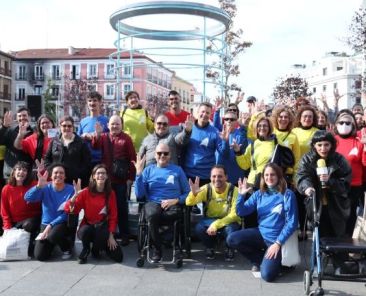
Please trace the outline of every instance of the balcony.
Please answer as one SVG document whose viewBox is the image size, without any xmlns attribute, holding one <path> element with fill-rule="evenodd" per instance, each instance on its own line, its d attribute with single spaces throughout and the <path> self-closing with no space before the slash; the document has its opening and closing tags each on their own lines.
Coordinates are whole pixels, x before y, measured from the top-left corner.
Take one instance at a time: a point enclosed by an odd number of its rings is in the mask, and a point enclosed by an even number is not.
<svg viewBox="0 0 366 296">
<path fill-rule="evenodd" d="M 18 95 L 20 94 L 15 94 L 14 96 L 14 100 L 17 101 L 24 101 L 26 96 L 25 95 L 23 96 Z"/>
<path fill-rule="evenodd" d="M 5 67 L 0 67 L 0 74 L 6 76 L 11 77 L 12 73 L 13 72 L 9 69 L 3 68 Z"/>
<path fill-rule="evenodd" d="M 11 100 L 11 95 L 8 93 L 0 92 L 0 100 L 5 100 L 10 102 Z"/>
<path fill-rule="evenodd" d="M 15 76 L 15 80 L 20 81 L 26 81 L 28 78 L 28 74 L 26 73 L 16 73 Z"/>
<path fill-rule="evenodd" d="M 56 74 L 52 74 L 51 78 L 53 79 L 51 80 L 61 80 L 61 76 Z"/>
<path fill-rule="evenodd" d="M 45 78 L 43 74 L 39 75 L 32 75 L 32 78 L 31 79 L 33 82 L 44 81 Z"/>
</svg>

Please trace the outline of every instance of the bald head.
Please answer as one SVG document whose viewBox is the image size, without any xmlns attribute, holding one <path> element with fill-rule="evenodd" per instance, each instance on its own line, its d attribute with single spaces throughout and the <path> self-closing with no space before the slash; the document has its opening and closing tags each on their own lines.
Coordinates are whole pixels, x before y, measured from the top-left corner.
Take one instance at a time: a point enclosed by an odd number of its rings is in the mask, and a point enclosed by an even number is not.
<svg viewBox="0 0 366 296">
<path fill-rule="evenodd" d="M 122 132 L 122 123 L 121 118 L 117 115 L 112 115 L 110 119 L 108 125 L 109 130 L 112 135 L 116 135 Z"/>
<path fill-rule="evenodd" d="M 168 145 L 163 143 L 159 143 L 161 144 L 158 144 L 155 150 L 155 158 L 159 167 L 164 167 L 168 165 L 169 164 L 170 156 L 170 149 Z"/>
</svg>

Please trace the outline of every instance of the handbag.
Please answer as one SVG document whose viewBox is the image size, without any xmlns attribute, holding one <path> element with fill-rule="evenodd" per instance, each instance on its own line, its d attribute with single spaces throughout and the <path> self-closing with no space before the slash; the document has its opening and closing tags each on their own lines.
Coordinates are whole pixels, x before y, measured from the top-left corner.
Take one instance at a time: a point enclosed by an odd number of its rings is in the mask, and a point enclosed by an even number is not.
<svg viewBox="0 0 366 296">
<path fill-rule="evenodd" d="M 285 266 L 289 267 L 297 265 L 301 262 L 301 258 L 299 253 L 298 238 L 297 231 L 295 230 L 292 234 L 285 242 L 281 247 L 281 251 L 282 257 L 281 263 L 284 267 Z M 285 205 L 286 193 L 284 195 L 284 207 Z"/>
<path fill-rule="evenodd" d="M 111 174 L 115 177 L 119 179 L 127 179 L 129 174 L 129 171 L 130 163 L 128 160 L 124 159 L 114 159 L 113 146 L 108 134 L 107 139 L 108 137 L 108 143 L 110 152 L 112 159 Z"/>
<path fill-rule="evenodd" d="M 277 138 L 275 136 L 274 140 L 275 144 L 275 148 L 270 162 L 275 163 L 281 167 L 285 172 L 287 168 L 292 167 L 293 167 L 295 163 L 295 159 L 293 153 L 291 149 L 285 146 L 278 144 Z"/>
<path fill-rule="evenodd" d="M 364 203 L 363 215 L 361 216 L 357 216 L 357 217 L 353 233 L 352 238 L 364 241 L 366 241 L 366 204 Z M 366 201 L 366 192 L 365 194 L 365 203 Z"/>
<path fill-rule="evenodd" d="M 19 229 L 13 228 L 6 231 L 0 239 L 0 260 L 4 261 L 9 260 L 24 260 L 28 259 L 28 250 L 30 238 L 30 233 L 23 229 Z"/>
</svg>

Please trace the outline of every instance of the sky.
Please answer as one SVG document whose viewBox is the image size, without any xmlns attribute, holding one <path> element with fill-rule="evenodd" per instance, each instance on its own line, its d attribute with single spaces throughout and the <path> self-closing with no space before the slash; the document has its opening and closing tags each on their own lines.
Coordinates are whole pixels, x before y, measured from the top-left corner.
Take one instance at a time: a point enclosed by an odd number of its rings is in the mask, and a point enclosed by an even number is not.
<svg viewBox="0 0 366 296">
<path fill-rule="evenodd" d="M 240 85 L 247 96 L 253 95 L 260 99 L 267 100 L 280 77 L 285 77 L 293 64 L 309 64 L 314 60 L 320 59 L 326 52 L 335 51 L 341 51 L 352 52 L 343 41 L 347 34 L 354 12 L 360 7 L 362 0 L 279 0 L 275 1 L 267 0 L 237 0 L 238 14 L 234 21 L 235 27 L 243 29 L 244 33 L 244 39 L 253 42 L 252 46 L 242 55 L 238 61 L 241 73 L 236 82 Z M 8 1 L 2 0 L 1 7 L 0 28 L 0 50 L 7 52 L 32 48 L 65 48 L 69 46 L 78 47 L 108 48 L 114 46 L 117 35 L 109 23 L 110 15 L 127 3 L 139 1 L 133 1 L 109 0 L 101 2 L 86 0 L 16 0 Z M 194 1 L 218 6 L 217 0 Z M 178 75 L 187 79 L 187 73 L 177 71 Z M 190 22 L 181 21 L 177 22 L 183 26 Z M 162 26 L 173 22 L 164 20 Z"/>
</svg>

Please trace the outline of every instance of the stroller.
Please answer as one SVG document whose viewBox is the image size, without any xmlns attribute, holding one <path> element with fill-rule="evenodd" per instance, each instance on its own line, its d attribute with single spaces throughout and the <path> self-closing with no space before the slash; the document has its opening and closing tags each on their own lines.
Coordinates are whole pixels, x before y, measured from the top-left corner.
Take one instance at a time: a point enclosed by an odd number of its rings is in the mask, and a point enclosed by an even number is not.
<svg viewBox="0 0 366 296">
<path fill-rule="evenodd" d="M 316 195 L 314 194 L 308 198 L 312 200 L 313 226 L 313 238 L 311 252 L 310 270 L 305 270 L 303 278 L 304 289 L 305 295 L 324 295 L 324 290 L 322 287 L 322 280 L 339 281 L 366 282 L 366 242 L 357 239 L 347 238 L 342 238 L 324 237 L 320 239 L 319 234 L 320 217 L 321 215 L 322 207 L 321 202 L 318 210 L 317 208 Z M 344 268 L 345 266 L 346 273 L 340 273 L 340 268 L 333 271 L 330 265 L 331 261 L 336 262 L 340 260 L 336 257 L 340 254 L 349 254 L 347 259 L 341 263 Z M 313 283 L 313 278 L 316 278 L 315 271 L 317 274 L 317 281 L 318 285 L 315 290 L 311 291 L 310 288 Z M 366 213 L 366 204 L 365 206 L 364 217 Z"/>
</svg>

